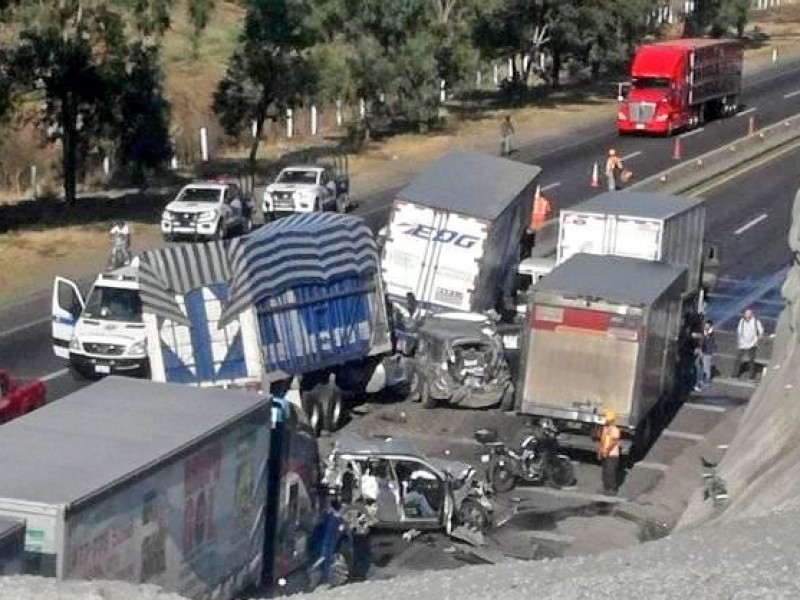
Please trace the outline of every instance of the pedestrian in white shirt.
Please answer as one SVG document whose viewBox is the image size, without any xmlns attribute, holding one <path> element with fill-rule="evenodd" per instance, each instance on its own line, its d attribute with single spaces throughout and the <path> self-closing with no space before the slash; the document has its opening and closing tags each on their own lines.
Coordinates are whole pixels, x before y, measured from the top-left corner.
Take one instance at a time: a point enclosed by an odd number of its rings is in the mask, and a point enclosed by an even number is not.
<svg viewBox="0 0 800 600">
<path fill-rule="evenodd" d="M 758 344 L 763 336 L 764 332 L 763 326 L 754 314 L 753 309 L 746 309 L 738 323 L 737 328 L 737 356 L 734 371 L 734 378 L 739 378 L 742 370 L 742 363 L 745 356 L 747 360 L 750 379 L 755 379 L 756 373 L 756 360 Z"/>
</svg>

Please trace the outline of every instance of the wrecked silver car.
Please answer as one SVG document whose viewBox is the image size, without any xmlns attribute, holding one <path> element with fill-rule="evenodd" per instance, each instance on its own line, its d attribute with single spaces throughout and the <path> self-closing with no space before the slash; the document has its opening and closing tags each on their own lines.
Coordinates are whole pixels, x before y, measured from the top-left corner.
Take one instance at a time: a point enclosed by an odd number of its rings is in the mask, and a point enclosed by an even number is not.
<svg viewBox="0 0 800 600">
<path fill-rule="evenodd" d="M 487 408 L 498 405 L 501 410 L 512 410 L 514 403 L 514 389 L 501 338 L 490 320 L 465 314 L 457 316 L 432 316 L 423 320 L 417 331 L 416 345 L 413 361 L 414 372 L 411 384 L 411 397 L 419 401 L 428 409 L 443 403 L 471 408 Z"/>
<path fill-rule="evenodd" d="M 489 496 L 489 488 L 471 465 L 457 461 L 426 457 L 405 439 L 370 439 L 350 434 L 339 438 L 326 461 L 323 483 L 329 490 L 336 490 L 345 507 L 356 507 L 368 514 L 371 525 L 378 528 L 413 530 L 444 529 L 448 534 L 461 525 L 482 531 L 493 523 L 494 508 Z"/>
</svg>

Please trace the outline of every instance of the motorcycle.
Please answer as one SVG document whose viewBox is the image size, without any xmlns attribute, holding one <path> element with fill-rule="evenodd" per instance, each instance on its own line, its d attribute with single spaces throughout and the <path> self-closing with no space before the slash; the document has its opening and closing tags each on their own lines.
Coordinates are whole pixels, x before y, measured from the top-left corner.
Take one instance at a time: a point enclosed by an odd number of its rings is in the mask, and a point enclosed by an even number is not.
<svg viewBox="0 0 800 600">
<path fill-rule="evenodd" d="M 517 449 L 508 448 L 504 442 L 498 441 L 496 431 L 489 429 L 478 430 L 475 434 L 477 441 L 485 446 L 489 451 L 481 456 L 481 460 L 486 466 L 488 481 L 496 493 L 504 493 L 513 490 L 519 481 L 531 483 L 543 483 L 551 487 L 558 488 L 574 485 L 576 481 L 574 467 L 568 456 L 562 452 L 557 439 L 559 433 L 550 419 L 544 419 L 538 428 L 525 438 Z"/>
</svg>

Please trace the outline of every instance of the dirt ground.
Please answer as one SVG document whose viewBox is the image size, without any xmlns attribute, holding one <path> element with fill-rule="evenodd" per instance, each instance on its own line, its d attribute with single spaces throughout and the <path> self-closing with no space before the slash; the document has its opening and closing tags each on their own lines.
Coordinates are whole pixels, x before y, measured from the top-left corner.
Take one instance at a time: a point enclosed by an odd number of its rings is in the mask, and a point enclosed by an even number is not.
<svg viewBox="0 0 800 600">
<path fill-rule="evenodd" d="M 572 129 L 613 118 L 614 101 L 610 90 L 609 97 L 585 98 L 578 102 L 556 97 L 548 99 L 547 106 L 530 106 L 512 110 L 488 111 L 477 120 L 460 120 L 449 134 L 401 135 L 373 145 L 365 152 L 351 159 L 350 168 L 356 195 L 363 196 L 400 185 L 421 171 L 432 161 L 450 149 L 463 148 L 491 151 L 496 150 L 498 121 L 507 113 L 512 116 L 520 144 L 528 145 Z M 78 275 L 100 267 L 105 260 L 107 249 L 106 227 L 98 225 L 39 231 L 21 231 L 0 235 L 0 306 L 12 299 L 46 288 L 55 274 Z M 800 5 L 789 5 L 767 15 L 758 16 L 753 23 L 753 31 L 769 39 L 763 47 L 747 50 L 745 72 L 765 66 L 772 60 L 773 49 L 777 49 L 779 60 L 787 60 L 800 56 Z M 136 222 L 132 235 L 135 246 L 156 244 L 160 236 L 154 226 Z M 175 94 L 197 71 L 191 67 L 196 62 L 186 59 L 173 80 L 167 80 L 166 85 Z M 203 53 L 219 52 L 230 44 L 224 29 L 212 34 Z M 181 58 L 190 50 L 185 44 L 167 48 L 168 59 L 181 66 Z M 276 153 L 277 147 L 268 147 L 265 153 Z M 177 94 L 172 100 L 182 102 Z M 289 151 L 296 149 L 281 147 Z"/>
</svg>

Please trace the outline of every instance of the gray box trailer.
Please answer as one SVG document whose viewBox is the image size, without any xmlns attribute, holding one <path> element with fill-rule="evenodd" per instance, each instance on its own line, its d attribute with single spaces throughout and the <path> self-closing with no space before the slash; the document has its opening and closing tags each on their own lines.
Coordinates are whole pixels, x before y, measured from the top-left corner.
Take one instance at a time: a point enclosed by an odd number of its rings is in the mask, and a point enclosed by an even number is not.
<svg viewBox="0 0 800 600">
<path fill-rule="evenodd" d="M 557 265 L 562 263 L 577 253 L 612 255 L 662 262 L 687 268 L 688 272 L 684 294 L 688 296 L 697 294 L 702 283 L 704 250 L 705 208 L 701 200 L 661 194 L 627 191 L 603 193 L 561 212 L 557 246 Z"/>
<path fill-rule="evenodd" d="M 5 519 L 0 519 L 0 577 L 23 574 L 24 570 L 25 548 L 25 522 Z"/>
<path fill-rule="evenodd" d="M 267 459 L 269 455 L 271 404 L 255 393 L 195 388 L 116 377 L 110 377 L 4 425 L 0 443 L 0 516 L 26 522 L 26 572 L 65 579 L 105 579 L 154 584 L 189 598 L 231 598 L 259 578 L 264 546 Z"/>
<path fill-rule="evenodd" d="M 554 419 L 565 433 L 564 442 L 567 446 L 589 448 L 593 430 L 602 420 L 603 411 L 611 410 L 617 413 L 619 426 L 629 437 L 638 430 L 647 437 L 647 426 L 654 407 L 669 398 L 675 389 L 677 343 L 682 323 L 686 267 L 622 257 L 576 254 L 535 284 L 527 318 L 522 334 L 518 400 L 521 413 Z"/>
<path fill-rule="evenodd" d="M 482 312 L 494 308 L 501 301 L 512 311 L 517 264 L 520 258 L 520 243 L 529 221 L 537 179 L 541 171 L 539 167 L 472 151 L 454 151 L 443 157 L 410 184 L 397 193 L 389 219 L 383 250 L 382 265 L 387 294 L 394 301 L 404 302 L 407 293 L 413 293 L 422 309 L 433 312 L 446 311 Z"/>
</svg>

